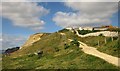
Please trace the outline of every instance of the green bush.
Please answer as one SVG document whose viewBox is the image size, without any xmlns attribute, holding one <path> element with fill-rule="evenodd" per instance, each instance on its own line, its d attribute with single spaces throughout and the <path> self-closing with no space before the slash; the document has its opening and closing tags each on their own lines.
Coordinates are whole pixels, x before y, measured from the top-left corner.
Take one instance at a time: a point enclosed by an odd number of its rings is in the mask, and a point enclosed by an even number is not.
<svg viewBox="0 0 120 71">
<path fill-rule="evenodd" d="M 71 41 L 71 45 L 77 45 L 75 46 L 79 47 L 79 43 L 80 44 L 77 39 L 73 39 L 75 40 Z"/>
<path fill-rule="evenodd" d="M 103 34 L 99 34 L 99 36 L 105 36 Z"/>
<path fill-rule="evenodd" d="M 94 28 L 91 32 L 91 30 L 78 30 L 78 33 L 82 35 L 84 35 L 90 33 L 99 32 L 101 30 L 94 30 Z"/>
<path fill-rule="evenodd" d="M 84 35 L 92 32 L 93 31 L 87 30 L 78 30 L 78 33 L 82 35 Z"/>
<path fill-rule="evenodd" d="M 59 32 L 66 32 L 70 30 L 67 29 L 63 29 L 61 30 L 57 31 Z"/>
<path fill-rule="evenodd" d="M 64 49 L 68 49 L 70 46 L 68 44 L 64 44 Z"/>
</svg>

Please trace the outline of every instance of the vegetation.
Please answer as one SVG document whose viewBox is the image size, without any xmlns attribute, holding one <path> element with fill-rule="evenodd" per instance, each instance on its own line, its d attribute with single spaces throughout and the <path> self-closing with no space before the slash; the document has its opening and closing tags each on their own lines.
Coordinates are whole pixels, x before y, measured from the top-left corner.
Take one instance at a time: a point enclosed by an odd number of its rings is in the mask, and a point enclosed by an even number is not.
<svg viewBox="0 0 120 71">
<path fill-rule="evenodd" d="M 98 32 L 100 30 L 91 30 L 93 31 L 89 30 L 78 30 L 78 33 L 82 35 L 88 34 L 89 33 Z"/>
<path fill-rule="evenodd" d="M 62 29 L 62 30 L 57 31 L 59 32 L 68 32 L 70 30 L 66 29 Z"/>
<path fill-rule="evenodd" d="M 27 47 L 23 47 L 23 48 L 13 53 L 9 56 L 3 56 L 2 68 L 5 69 L 117 69 L 119 68 L 97 57 L 92 56 L 84 53 L 84 51 L 83 53 L 79 47 L 78 49 L 79 44 L 78 40 L 80 40 L 86 43 L 91 45 L 93 42 L 96 43 L 96 41 L 93 41 L 93 40 L 102 38 L 101 41 L 104 37 L 101 36 L 97 37 L 92 37 L 92 40 L 91 39 L 90 41 L 91 37 L 86 38 L 82 39 L 83 38 L 78 38 L 77 35 L 73 34 L 75 33 L 67 30 L 63 30 L 52 34 L 47 35 L 43 37 L 42 37 L 40 41 L 36 42 L 32 45 Z M 39 52 L 37 51 L 42 50 L 43 52 L 42 57 L 40 57 L 33 53 Z M 60 32 L 65 33 L 65 35 L 61 35 Z M 74 40 L 72 41 L 68 41 L 68 39 Z M 97 44 L 96 45 L 97 47 Z M 107 47 L 107 44 L 106 45 Z"/>
<path fill-rule="evenodd" d="M 101 36 L 105 36 L 102 34 L 98 35 Z"/>
<path fill-rule="evenodd" d="M 120 46 L 119 42 L 119 38 L 117 37 L 113 37 L 113 42 L 111 37 L 105 37 L 101 35 L 100 36 L 92 37 L 78 38 L 80 40 L 85 43 L 89 46 L 91 46 L 95 47 L 100 51 L 114 56 L 119 57 L 120 57 L 120 54 L 119 56 L 118 52 L 120 49 L 119 45 Z M 98 44 L 98 40 L 99 42 L 99 47 Z"/>
<path fill-rule="evenodd" d="M 94 30 L 94 28 L 91 32 L 91 30 L 78 30 L 78 33 L 82 35 L 84 35 L 90 33 L 99 32 L 101 30 Z M 120 32 L 120 28 L 109 28 L 105 31 L 109 31 Z"/>
<path fill-rule="evenodd" d="M 117 67 L 116 67 L 111 64 L 110 64 L 103 60 L 99 58 L 89 55 L 86 54 L 81 51 L 81 50 L 69 48 L 70 49 L 66 50 L 52 54 L 53 55 L 49 54 L 45 55 L 44 56 L 40 58 L 36 55 L 25 55 L 20 57 L 14 58 L 8 57 L 10 56 L 3 58 L 3 68 L 6 69 L 117 69 Z"/>
<path fill-rule="evenodd" d="M 76 45 L 78 48 L 80 44 L 76 38 L 72 41 L 71 40 L 71 45 Z"/>
<path fill-rule="evenodd" d="M 64 49 L 66 49 L 70 47 L 70 45 L 66 44 L 64 44 Z"/>
<path fill-rule="evenodd" d="M 108 28 L 107 31 L 111 31 L 120 32 L 120 28 Z"/>
</svg>

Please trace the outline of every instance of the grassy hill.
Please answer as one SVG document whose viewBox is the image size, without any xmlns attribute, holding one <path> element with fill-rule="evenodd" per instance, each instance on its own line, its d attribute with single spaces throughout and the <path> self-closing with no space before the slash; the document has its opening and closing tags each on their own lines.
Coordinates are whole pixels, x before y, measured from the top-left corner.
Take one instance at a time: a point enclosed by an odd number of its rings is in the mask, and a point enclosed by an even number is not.
<svg viewBox="0 0 120 71">
<path fill-rule="evenodd" d="M 57 32 L 53 33 L 45 36 L 40 39 L 40 40 L 36 42 L 32 45 L 27 47 L 23 47 L 23 48 L 13 53 L 9 56 L 3 56 L 3 66 L 2 64 L 3 69 L 116 69 L 119 68 L 99 58 L 83 53 L 76 43 L 78 39 L 79 40 L 84 41 L 88 39 L 83 40 L 83 39 L 77 37 L 77 35 L 75 35 L 75 33 L 65 29 L 64 29 Z M 40 56 L 33 54 L 39 51 L 43 51 L 43 53 L 42 57 L 38 57 Z M 67 39 L 69 39 L 76 40 L 76 41 L 72 41 L 72 42 Z"/>
</svg>

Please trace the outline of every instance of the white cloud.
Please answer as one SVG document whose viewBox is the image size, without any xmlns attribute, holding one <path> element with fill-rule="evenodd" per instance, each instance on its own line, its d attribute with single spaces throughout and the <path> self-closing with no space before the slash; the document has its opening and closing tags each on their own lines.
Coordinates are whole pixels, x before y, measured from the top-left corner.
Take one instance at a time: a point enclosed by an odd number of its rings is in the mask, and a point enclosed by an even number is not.
<svg viewBox="0 0 120 71">
<path fill-rule="evenodd" d="M 0 40 L 1 41 L 2 41 L 1 37 Z"/>
<path fill-rule="evenodd" d="M 119 2 L 120 0 L 2 0 L 2 2 Z"/>
<path fill-rule="evenodd" d="M 31 29 L 35 29 L 38 30 L 42 28 L 45 23 L 46 22 L 41 19 L 40 18 L 45 15 L 49 13 L 49 10 L 48 10 L 41 6 L 36 3 L 28 2 L 3 2 L 1 5 L 3 6 L 0 6 L 1 8 L 0 7 L 0 12 L 2 12 L 2 16 L 11 20 L 12 21 L 14 26 L 25 27 L 26 29 L 26 27 Z"/>
<path fill-rule="evenodd" d="M 0 51 L 2 48 L 2 42 L 3 38 L 2 40 L 2 34 L 0 34 Z"/>
<path fill-rule="evenodd" d="M 117 8 L 118 4 L 116 1 L 116 3 L 114 2 L 66 2 L 65 5 L 70 8 L 74 10 L 75 11 L 77 12 L 62 12 L 60 11 L 56 13 L 53 19 L 54 22 L 58 25 L 62 27 L 71 27 L 86 26 L 96 26 L 107 25 L 111 24 L 110 18 L 111 18 L 113 14 L 117 12 L 118 6 Z"/>
<path fill-rule="evenodd" d="M 2 36 L 0 34 L 0 51 L 2 48 Z"/>
<path fill-rule="evenodd" d="M 120 0 L 63 0 L 66 2 L 119 2 Z"/>
<path fill-rule="evenodd" d="M 15 47 L 23 45 L 27 38 L 23 36 L 11 35 L 4 34 L 3 36 L 2 34 L 2 38 L 0 36 L 0 40 L 1 39 L 3 40 L 1 41 L 0 41 L 0 45 L 2 42 L 2 49 L 12 48 Z"/>
</svg>

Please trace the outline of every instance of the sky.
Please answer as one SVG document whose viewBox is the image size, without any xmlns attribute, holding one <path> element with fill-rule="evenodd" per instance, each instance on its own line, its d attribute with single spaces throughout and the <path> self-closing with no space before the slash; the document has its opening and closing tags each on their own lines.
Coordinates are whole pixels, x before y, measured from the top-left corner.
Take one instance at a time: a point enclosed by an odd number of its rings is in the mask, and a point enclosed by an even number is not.
<svg viewBox="0 0 120 71">
<path fill-rule="evenodd" d="M 2 29 L 2 31 L 0 31 L 0 42 L 2 42 L 2 49 L 13 48 L 11 47 L 21 46 L 28 38 L 31 34 L 40 33 L 52 33 L 64 28 L 69 27 L 81 27 L 92 26 L 92 27 L 96 26 L 109 25 L 118 26 L 118 7 L 117 2 L 5 2 L 1 4 L 3 6 L 0 6 L 0 13 L 2 12 L 1 16 L 0 14 L 1 19 L 0 17 L 1 22 L 2 22 L 0 26 Z"/>
</svg>

